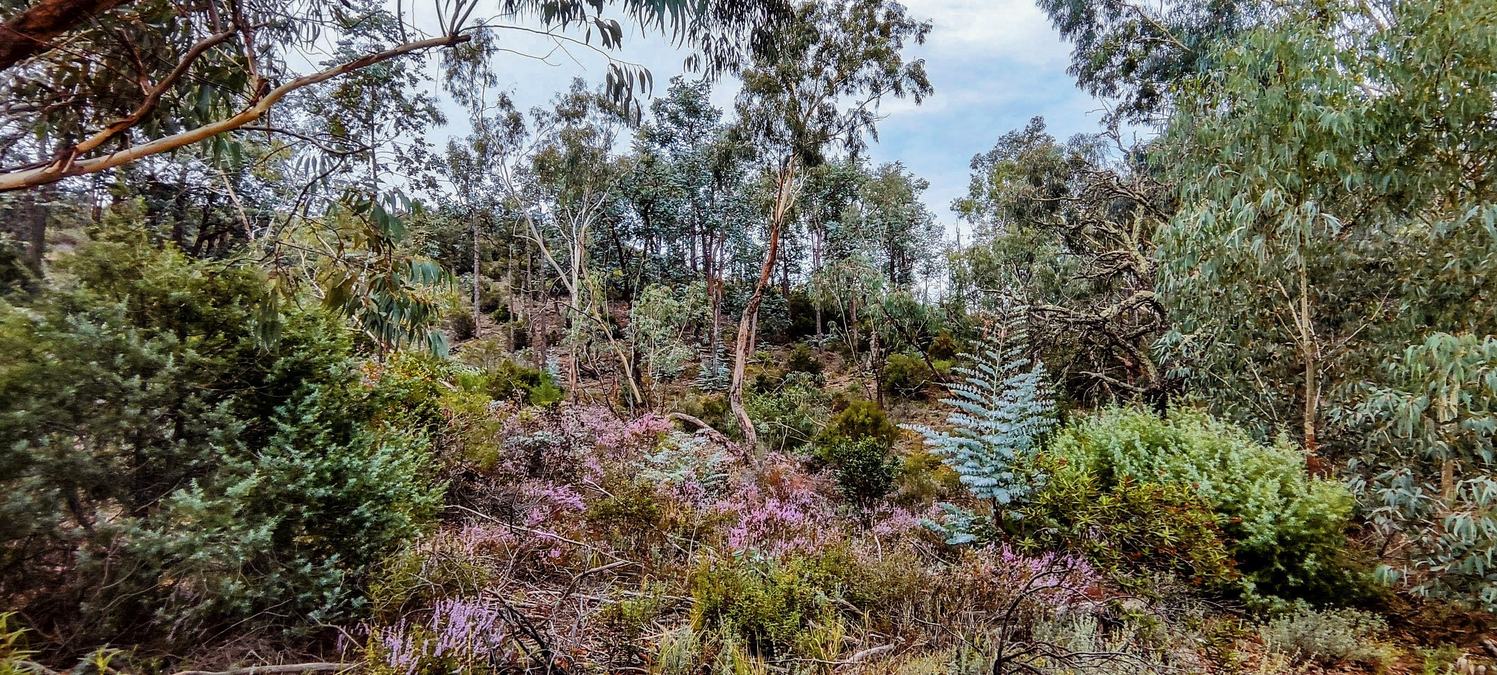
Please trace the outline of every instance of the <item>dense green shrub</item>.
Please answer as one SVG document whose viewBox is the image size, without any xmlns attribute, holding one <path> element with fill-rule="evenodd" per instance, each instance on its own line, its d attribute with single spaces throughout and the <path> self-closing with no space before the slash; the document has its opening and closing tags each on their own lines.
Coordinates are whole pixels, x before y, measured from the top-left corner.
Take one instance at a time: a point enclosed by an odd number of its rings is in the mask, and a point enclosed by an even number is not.
<svg viewBox="0 0 1497 675">
<path fill-rule="evenodd" d="M 890 452 L 899 430 L 875 402 L 864 400 L 853 400 L 837 413 L 816 437 L 814 455 L 816 461 L 832 470 L 845 497 L 860 508 L 865 509 L 888 494 L 892 490 L 897 464 Z"/>
<path fill-rule="evenodd" d="M 511 359 L 505 359 L 487 372 L 489 380 L 489 393 L 492 398 L 499 400 L 515 401 L 538 406 L 548 406 L 559 402 L 566 396 L 553 377 L 546 371 L 526 366 Z"/>
<path fill-rule="evenodd" d="M 772 393 L 784 386 L 788 373 L 784 368 L 770 367 L 764 367 L 754 371 L 749 387 L 752 392 L 760 394 Z"/>
<path fill-rule="evenodd" d="M 1363 473 L 1361 496 L 1375 528 L 1386 537 L 1400 539 L 1399 555 L 1380 571 L 1384 577 L 1404 583 L 1420 595 L 1457 601 L 1497 612 L 1497 570 L 1491 563 L 1497 552 L 1497 457 L 1492 448 L 1497 432 L 1497 336 L 1436 333 L 1385 364 L 1389 385 L 1373 387 L 1356 413 L 1366 432 L 1366 448 L 1354 466 Z"/>
<path fill-rule="evenodd" d="M 1080 553 L 1111 578 L 1127 585 L 1139 580 L 1139 568 L 1171 573 L 1209 590 L 1224 590 L 1238 577 L 1214 513 L 1189 485 L 1174 483 L 1140 483 L 1128 477 L 1104 488 L 1099 476 L 1061 460 L 1040 458 L 1037 470 L 1046 477 L 1022 507 L 1016 530 L 1021 548 L 1032 550 L 1068 550 Z"/>
<path fill-rule="evenodd" d="M 721 631 L 741 639 L 755 656 L 789 656 L 798 644 L 804 644 L 815 623 L 836 622 L 837 606 L 848 594 L 847 572 L 855 567 L 844 552 L 834 549 L 814 556 L 791 556 L 782 560 L 737 558 L 729 560 L 703 560 L 691 574 L 692 626 L 698 632 Z"/>
<path fill-rule="evenodd" d="M 880 385 L 887 394 L 904 399 L 920 399 L 926 397 L 926 391 L 932 381 L 931 368 L 916 354 L 896 353 L 889 356 L 882 370 Z"/>
<path fill-rule="evenodd" d="M 896 473 L 897 500 L 906 505 L 923 508 L 931 503 L 956 499 L 965 492 L 958 475 L 938 456 L 921 449 L 905 454 Z"/>
<path fill-rule="evenodd" d="M 448 318 L 447 326 L 452 342 L 463 342 L 473 339 L 477 334 L 477 324 L 471 314 L 466 312 L 458 312 Z"/>
<path fill-rule="evenodd" d="M 827 445 L 818 446 L 818 457 L 834 471 L 839 489 L 850 502 L 862 509 L 867 509 L 891 491 L 897 465 L 887 444 L 874 437 L 853 438 L 841 437 Z"/>
<path fill-rule="evenodd" d="M 142 238 L 105 236 L 59 264 L 70 282 L 39 294 L 23 307 L 0 302 L 0 593 L 43 635 L 68 635 L 73 643 L 188 642 L 209 628 L 233 622 L 242 628 L 272 623 L 288 629 L 332 621 L 357 609 L 369 569 L 431 518 L 440 498 L 425 437 L 390 432 L 376 422 L 384 396 L 362 384 L 349 329 L 320 311 L 275 306 L 265 279 L 254 268 L 189 260 L 177 252 L 153 250 Z"/>
<path fill-rule="evenodd" d="M 824 366 L 812 348 L 807 343 L 797 343 L 790 351 L 786 364 L 787 371 L 805 373 L 819 378 L 823 374 Z"/>
<path fill-rule="evenodd" d="M 736 420 L 732 414 L 727 397 L 720 393 L 695 396 L 688 396 L 677 402 L 677 409 L 681 412 L 696 417 L 722 433 L 732 436 L 741 436 Z"/>
<path fill-rule="evenodd" d="M 852 440 L 873 439 L 886 446 L 892 446 L 899 433 L 899 428 L 890 421 L 885 411 L 872 401 L 866 400 L 854 400 L 847 403 L 827 424 L 821 433 L 818 442 L 831 443 L 841 440 Z"/>
<path fill-rule="evenodd" d="M 748 412 L 755 425 L 761 443 L 771 450 L 783 452 L 794 451 L 812 440 L 820 430 L 830 411 L 830 398 L 811 377 L 803 373 L 792 373 L 786 377 L 782 386 L 769 392 L 752 394 L 746 402 Z"/>
<path fill-rule="evenodd" d="M 926 354 L 934 361 L 954 361 L 962 351 L 955 339 L 949 331 L 943 330 L 937 333 L 926 350 Z"/>
<path fill-rule="evenodd" d="M 1211 507 L 1229 544 L 1249 594 L 1295 597 L 1330 598 L 1355 585 L 1351 572 L 1344 568 L 1347 525 L 1353 508 L 1350 492 L 1341 483 L 1309 476 L 1303 454 L 1285 440 L 1271 446 L 1260 444 L 1242 429 L 1192 409 L 1174 408 L 1167 419 L 1140 409 L 1113 408 L 1074 422 L 1055 436 L 1048 451 L 1098 478 L 1101 490 L 1112 490 L 1126 481 L 1187 486 Z"/>
</svg>

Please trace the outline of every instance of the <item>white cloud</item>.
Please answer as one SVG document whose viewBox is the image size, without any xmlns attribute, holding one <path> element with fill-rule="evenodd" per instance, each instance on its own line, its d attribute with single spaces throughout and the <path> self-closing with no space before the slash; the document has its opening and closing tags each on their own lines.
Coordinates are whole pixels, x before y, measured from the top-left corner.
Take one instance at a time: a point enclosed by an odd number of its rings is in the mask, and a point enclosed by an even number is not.
<svg viewBox="0 0 1497 675">
<path fill-rule="evenodd" d="M 906 5 L 913 15 L 929 18 L 934 25 L 927 44 L 933 56 L 966 60 L 980 60 L 998 58 L 1031 66 L 1062 64 L 1068 59 L 1068 47 L 1062 42 L 1046 16 L 1032 0 L 907 0 Z"/>
</svg>

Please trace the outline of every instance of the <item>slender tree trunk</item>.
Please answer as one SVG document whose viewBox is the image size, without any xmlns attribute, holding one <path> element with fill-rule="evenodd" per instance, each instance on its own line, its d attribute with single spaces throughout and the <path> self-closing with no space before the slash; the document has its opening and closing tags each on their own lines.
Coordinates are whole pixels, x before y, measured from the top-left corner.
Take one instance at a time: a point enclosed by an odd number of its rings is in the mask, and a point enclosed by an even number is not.
<svg viewBox="0 0 1497 675">
<path fill-rule="evenodd" d="M 811 229 L 811 274 L 815 275 L 821 271 L 821 260 L 824 235 L 819 226 Z M 819 294 L 813 294 L 812 301 L 815 319 L 816 340 L 820 341 L 824 333 L 823 310 Z"/>
<path fill-rule="evenodd" d="M 44 275 L 46 236 L 50 210 L 49 203 L 56 189 L 49 185 L 28 195 L 26 209 L 28 220 L 25 236 L 27 243 L 25 262 L 38 279 Z"/>
<path fill-rule="evenodd" d="M 186 173 L 184 169 L 176 186 L 177 194 L 174 200 L 170 238 L 174 246 L 181 252 L 186 249 L 185 234 L 189 192 L 186 187 Z"/>
<path fill-rule="evenodd" d="M 796 168 L 796 159 L 790 156 L 782 165 L 778 178 L 778 187 L 775 205 L 771 216 L 766 255 L 753 292 L 748 301 L 739 322 L 729 394 L 730 407 L 738 421 L 749 451 L 757 454 L 757 435 L 744 404 L 743 390 L 746 373 L 746 363 L 756 338 L 758 312 L 765 290 L 772 282 L 783 223 L 793 197 L 792 191 Z"/>
<path fill-rule="evenodd" d="M 518 270 L 516 264 L 514 246 L 514 232 L 512 227 L 511 235 L 506 244 L 505 262 L 506 266 L 506 305 L 509 311 L 508 321 L 506 323 L 507 345 L 511 353 L 517 349 L 515 343 L 516 337 L 515 325 L 522 318 L 519 297 L 521 291 L 517 287 L 519 280 Z"/>
<path fill-rule="evenodd" d="M 480 305 L 481 301 L 480 244 L 480 229 L 476 218 L 471 224 L 472 250 L 472 314 L 474 325 L 473 338 L 481 337 L 481 312 Z"/>
<path fill-rule="evenodd" d="M 1318 370 L 1320 366 L 1318 345 L 1312 321 L 1309 294 L 1307 265 L 1302 255 L 1298 267 L 1299 287 L 1298 320 L 1304 365 L 1304 401 L 1302 415 L 1302 428 L 1304 449 L 1307 456 L 1307 469 L 1314 474 L 1322 474 L 1322 463 L 1317 455 L 1318 441 L 1317 437 L 1319 385 Z"/>
</svg>

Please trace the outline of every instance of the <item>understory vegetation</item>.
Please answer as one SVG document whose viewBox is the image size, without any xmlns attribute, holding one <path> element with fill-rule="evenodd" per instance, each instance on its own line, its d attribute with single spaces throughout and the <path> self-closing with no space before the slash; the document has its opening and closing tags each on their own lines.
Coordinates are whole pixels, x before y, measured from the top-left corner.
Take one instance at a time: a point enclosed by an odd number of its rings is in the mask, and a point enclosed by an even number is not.
<svg viewBox="0 0 1497 675">
<path fill-rule="evenodd" d="M 1072 49 L 1075 85 L 1108 104 L 1102 131 L 1057 140 L 1038 116 L 1018 130 L 972 130 L 997 144 L 975 157 L 950 230 L 926 204 L 930 183 L 903 164 L 870 162 L 883 108 L 937 96 L 918 48 L 940 31 L 894 0 L 575 0 L 437 1 L 437 27 L 404 2 L 0 2 L 0 139 L 0 522 L 0 675 L 358 673 L 948 673 L 1398 673 L 1478 675 L 1497 669 L 1497 125 L 1497 4 L 1462 0 L 1222 0 L 1210 3 L 1037 0 Z M 601 88 L 578 79 L 527 113 L 498 88 L 515 31 L 603 55 Z M 613 55 L 626 36 L 689 50 L 694 71 L 665 81 Z M 452 109 L 467 114 L 467 135 L 428 139 Z M 730 111 L 713 92 L 738 86 Z"/>
</svg>

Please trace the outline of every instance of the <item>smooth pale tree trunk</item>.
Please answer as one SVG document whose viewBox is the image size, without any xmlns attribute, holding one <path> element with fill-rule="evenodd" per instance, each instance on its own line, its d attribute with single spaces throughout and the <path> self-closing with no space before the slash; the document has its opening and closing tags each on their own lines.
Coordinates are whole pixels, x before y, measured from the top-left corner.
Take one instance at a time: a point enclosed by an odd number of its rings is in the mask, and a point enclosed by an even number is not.
<svg viewBox="0 0 1497 675">
<path fill-rule="evenodd" d="M 1304 363 L 1304 402 L 1302 416 L 1303 445 L 1307 458 L 1307 467 L 1312 474 L 1321 474 L 1324 468 L 1317 454 L 1318 444 L 1317 430 L 1318 422 L 1318 400 L 1320 392 L 1318 373 L 1319 363 L 1319 347 L 1311 317 L 1308 283 L 1308 275 L 1306 263 L 1301 255 L 1298 272 L 1300 288 L 1297 320 Z"/>
<path fill-rule="evenodd" d="M 474 324 L 473 338 L 481 337 L 481 330 L 480 287 L 481 283 L 480 268 L 480 232 L 476 219 L 471 226 L 472 248 L 472 292 L 471 296 L 472 306 L 472 316 Z"/>
<path fill-rule="evenodd" d="M 812 241 L 811 252 L 812 259 L 811 264 L 811 274 L 815 275 L 821 271 L 821 260 L 824 234 L 818 226 L 812 229 L 811 234 Z M 816 338 L 818 342 L 822 339 L 824 331 L 823 310 L 821 300 L 818 293 L 813 295 L 812 300 L 814 309 Z"/>
<path fill-rule="evenodd" d="M 772 282 L 784 219 L 791 205 L 793 184 L 796 171 L 796 160 L 792 157 L 786 159 L 779 171 L 776 201 L 771 217 L 766 254 L 759 276 L 739 322 L 734 357 L 734 363 L 729 391 L 729 404 L 742 430 L 747 448 L 751 452 L 757 454 L 757 434 L 744 404 L 743 390 L 746 373 L 746 362 L 756 339 L 758 312 L 765 290 Z"/>
</svg>

